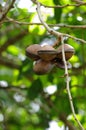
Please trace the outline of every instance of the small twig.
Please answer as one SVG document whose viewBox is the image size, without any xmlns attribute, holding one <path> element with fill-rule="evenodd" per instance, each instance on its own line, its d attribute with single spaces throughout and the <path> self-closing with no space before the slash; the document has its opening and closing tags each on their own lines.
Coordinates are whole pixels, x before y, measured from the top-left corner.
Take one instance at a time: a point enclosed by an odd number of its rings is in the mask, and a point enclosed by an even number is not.
<svg viewBox="0 0 86 130">
<path fill-rule="evenodd" d="M 64 47 L 64 43 L 63 36 L 61 36 L 62 50 L 62 55 L 65 68 L 66 84 L 66 87 L 68 95 L 71 108 L 73 116 L 74 116 L 74 118 L 78 124 L 81 130 L 85 130 L 84 129 L 82 125 L 78 119 L 77 119 L 74 107 L 72 97 L 70 90 L 69 83 L 70 82 L 68 73 L 67 64 L 65 56 Z"/>
</svg>

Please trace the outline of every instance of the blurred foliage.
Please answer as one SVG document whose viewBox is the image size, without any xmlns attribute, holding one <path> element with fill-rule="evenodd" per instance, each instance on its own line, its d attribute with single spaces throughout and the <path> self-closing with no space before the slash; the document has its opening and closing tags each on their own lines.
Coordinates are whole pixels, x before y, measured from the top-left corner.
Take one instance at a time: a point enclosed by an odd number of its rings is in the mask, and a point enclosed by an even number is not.
<svg viewBox="0 0 86 130">
<path fill-rule="evenodd" d="M 45 42 L 52 43 L 55 41 L 55 37 L 47 33 L 44 27 L 39 25 L 25 25 L 7 21 L 0 25 L 0 130 L 46 130 L 49 126 L 49 121 L 55 120 L 61 125 L 68 125 L 59 116 L 63 114 L 73 125 L 77 127 L 77 125 L 73 118 L 68 98 L 68 95 L 66 91 L 66 85 L 65 78 L 61 78 L 64 74 L 64 70 L 58 68 L 54 68 L 49 74 L 41 76 L 34 74 L 33 69 L 33 65 L 32 60 L 25 56 L 25 51 L 26 47 L 32 44 L 39 44 Z M 71 80 L 70 83 L 70 89 L 72 94 L 75 110 L 78 118 L 86 130 L 86 45 L 76 41 L 72 39 L 66 39 L 65 42 L 71 45 L 75 48 L 75 54 L 70 60 L 73 67 L 69 72 Z M 47 8 L 43 9 L 43 16 L 47 23 L 55 24 L 56 23 L 71 25 L 84 25 L 86 22 L 86 7 L 84 6 L 74 7 L 76 6 L 70 6 L 63 8 L 57 8 L 51 9 Z M 8 12 L 7 16 L 20 22 L 38 22 L 36 11 L 31 11 L 26 9 L 22 9 L 18 7 L 18 0 L 17 1 L 13 8 Z M 66 33 L 82 39 L 86 40 L 86 29 L 80 28 L 74 28 L 61 27 L 57 28 L 59 32 Z M 41 3 L 48 5 L 56 5 L 75 4 L 70 0 L 60 0 L 62 1 L 56 0 L 40 0 Z M 1 6 L 6 1 L 2 0 L 0 3 Z M 35 5 L 32 4 L 31 8 L 34 8 Z M 46 90 L 50 86 L 49 92 Z M 55 92 L 52 91 L 55 86 Z"/>
</svg>

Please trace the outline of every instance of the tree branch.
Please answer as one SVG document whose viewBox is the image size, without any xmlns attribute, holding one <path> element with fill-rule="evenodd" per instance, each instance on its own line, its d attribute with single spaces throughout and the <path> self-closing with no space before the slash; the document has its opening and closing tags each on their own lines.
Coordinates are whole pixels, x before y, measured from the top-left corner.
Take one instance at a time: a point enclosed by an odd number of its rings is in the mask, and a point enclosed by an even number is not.
<svg viewBox="0 0 86 130">
<path fill-rule="evenodd" d="M 16 64 L 11 60 L 9 60 L 5 57 L 1 57 L 0 55 L 0 64 L 10 68 L 19 69 L 20 67 L 20 65 Z"/>
<path fill-rule="evenodd" d="M 4 19 L 11 8 L 12 8 L 15 1 L 16 0 L 12 0 L 10 4 L 9 5 L 9 1 L 6 2 L 5 6 L 2 11 L 0 15 L 0 22 Z"/>
<path fill-rule="evenodd" d="M 75 128 L 67 119 L 65 115 L 66 114 L 61 114 L 60 113 L 59 118 L 62 122 L 64 122 L 65 125 L 69 127 L 70 130 L 76 130 L 76 126 Z"/>
<path fill-rule="evenodd" d="M 67 118 L 64 113 L 59 114 L 59 117 L 58 118 L 67 126 L 69 126 L 67 127 L 71 130 L 77 130 L 77 129 L 72 123 L 67 120 Z M 49 108 L 53 108 L 56 113 L 59 113 L 57 108 L 50 98 L 46 97 L 46 96 L 43 92 L 42 94 L 43 99 L 44 97 L 45 102 L 47 102 Z"/>
<path fill-rule="evenodd" d="M 8 46 L 14 44 L 14 43 L 22 38 L 27 34 L 29 33 L 27 32 L 29 31 L 25 30 L 23 31 L 16 36 L 7 40 L 0 48 L 0 54 L 7 49 Z"/>
<path fill-rule="evenodd" d="M 68 28 L 81 29 L 79 28 L 83 29 L 86 29 L 86 25 L 73 25 L 59 24 L 46 24 L 51 27 L 57 27 Z M 28 22 L 22 22 L 18 20 L 8 17 L 5 19 L 8 19 L 4 22 L 10 22 L 15 23 L 21 25 L 31 25 L 29 26 L 33 25 L 31 26 L 36 25 L 40 25 L 38 26 L 42 25 L 43 27 L 43 24 L 41 23 L 36 22 L 32 23 Z"/>
</svg>

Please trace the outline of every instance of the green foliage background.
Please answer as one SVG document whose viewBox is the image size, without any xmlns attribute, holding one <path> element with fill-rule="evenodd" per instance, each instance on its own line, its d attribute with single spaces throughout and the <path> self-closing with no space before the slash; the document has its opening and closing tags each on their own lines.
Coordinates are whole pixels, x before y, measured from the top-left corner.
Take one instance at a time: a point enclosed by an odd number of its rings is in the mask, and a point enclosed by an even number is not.
<svg viewBox="0 0 86 130">
<path fill-rule="evenodd" d="M 69 122 L 78 129 L 77 125 L 73 118 L 68 98 L 68 95 L 66 91 L 66 87 L 65 78 L 61 78 L 64 74 L 64 70 L 58 69 L 60 68 L 55 68 L 53 71 L 46 75 L 38 76 L 34 73 L 32 68 L 33 64 L 31 60 L 25 55 L 25 51 L 26 47 L 32 44 L 39 44 L 46 39 L 53 41 L 52 39 L 55 39 L 55 37 L 47 33 L 43 26 L 37 25 L 28 25 L 18 24 L 14 22 L 10 21 L 4 21 L 0 26 L 0 130 L 46 130 L 49 126 L 49 121 L 56 120 L 60 126 L 64 125 L 68 126 L 66 122 Z M 73 67 L 69 72 L 71 80 L 70 84 L 70 88 L 72 95 L 75 109 L 77 117 L 85 128 L 86 130 L 86 44 L 81 43 L 72 39 L 66 39 L 65 42 L 71 45 L 75 48 L 75 54 L 70 60 Z M 45 19 L 47 23 L 54 24 L 79 25 L 86 25 L 86 5 L 77 7 L 75 6 L 70 6 L 63 8 L 55 8 L 50 9 L 52 13 L 46 13 Z M 17 21 L 22 22 L 26 22 L 31 23 L 37 15 L 35 11 L 31 12 L 26 9 L 22 9 L 17 6 L 17 1 L 14 6 L 8 13 L 6 17 L 11 18 Z M 86 28 L 76 28 L 60 27 L 56 28 L 60 32 L 72 35 L 79 38 L 86 40 Z M 73 4 L 72 0 L 40 0 L 41 3 L 48 5 L 58 5 Z M 50 85 L 52 89 L 52 85 L 56 85 L 57 89 L 54 94 L 49 94 L 44 90 Z M 1 4 L 6 1 L 3 0 Z M 32 4 L 33 7 L 36 6 Z M 44 16 L 46 11 L 44 11 Z"/>
</svg>

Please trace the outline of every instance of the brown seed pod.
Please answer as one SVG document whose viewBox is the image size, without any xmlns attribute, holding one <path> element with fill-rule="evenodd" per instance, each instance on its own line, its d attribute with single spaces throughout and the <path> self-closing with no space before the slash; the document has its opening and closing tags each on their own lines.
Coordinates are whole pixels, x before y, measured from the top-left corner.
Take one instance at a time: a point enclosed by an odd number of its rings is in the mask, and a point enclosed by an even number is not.
<svg viewBox="0 0 86 130">
<path fill-rule="evenodd" d="M 57 52 L 52 46 L 48 45 L 44 45 L 44 47 L 43 45 L 39 51 L 38 52 L 38 56 L 39 54 L 40 58 L 46 61 L 49 61 L 55 58 L 57 53 Z"/>
<path fill-rule="evenodd" d="M 55 64 L 58 68 L 65 69 L 65 66 L 63 61 L 59 62 L 55 62 L 57 63 Z M 70 69 L 72 68 L 72 64 L 71 66 L 70 62 L 67 62 L 67 68 Z"/>
<path fill-rule="evenodd" d="M 38 44 L 32 44 L 34 45 L 30 45 L 30 46 L 26 48 L 26 55 L 33 60 L 37 60 L 41 57 L 39 57 L 37 51 L 41 49 L 41 46 Z"/>
<path fill-rule="evenodd" d="M 65 56 L 66 60 L 69 60 L 73 55 L 75 51 L 73 47 L 71 45 L 65 44 L 64 44 L 64 48 Z M 57 55 L 57 59 L 62 60 L 62 47 L 63 45 L 60 45 L 57 49 L 58 54 Z"/>
<path fill-rule="evenodd" d="M 46 61 L 45 61 L 41 59 L 39 60 L 37 60 L 33 66 L 33 70 L 36 74 L 41 75 L 47 74 L 48 73 L 52 70 L 55 65 L 53 63 Z"/>
</svg>

